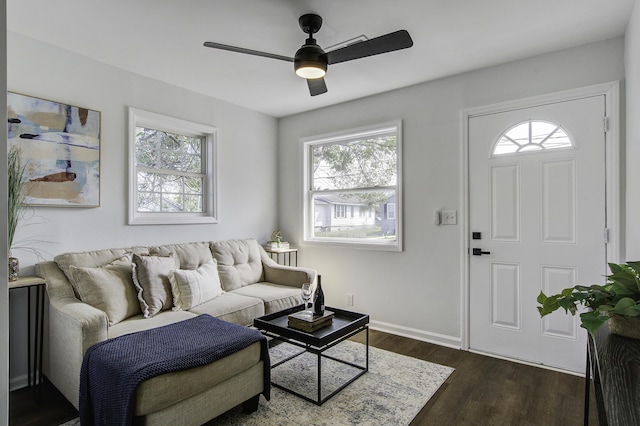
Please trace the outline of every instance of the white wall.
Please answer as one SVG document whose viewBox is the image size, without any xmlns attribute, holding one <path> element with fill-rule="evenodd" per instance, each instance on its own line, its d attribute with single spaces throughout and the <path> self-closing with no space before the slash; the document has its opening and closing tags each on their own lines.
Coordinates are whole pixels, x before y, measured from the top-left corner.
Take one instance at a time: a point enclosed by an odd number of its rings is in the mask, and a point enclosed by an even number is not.
<svg viewBox="0 0 640 426">
<path fill-rule="evenodd" d="M 549 54 L 422 84 L 323 109 L 281 119 L 279 127 L 279 199 L 282 231 L 295 243 L 303 246 L 299 258 L 305 266 L 316 268 L 322 276 L 328 306 L 345 307 L 345 294 L 354 293 L 354 309 L 369 313 L 374 325 L 415 337 L 455 345 L 460 345 L 461 329 L 461 271 L 465 258 L 461 258 L 461 226 L 435 226 L 431 220 L 435 209 L 461 210 L 461 110 L 474 107 L 622 79 L 624 75 L 622 39 L 615 39 Z M 301 155 L 299 138 L 387 121 L 403 119 L 404 193 L 404 251 L 400 253 L 370 251 L 302 245 L 301 219 Z M 466 219 L 459 214 L 458 224 Z"/>
<path fill-rule="evenodd" d="M 640 260 L 640 168 L 637 160 L 640 155 L 640 30 L 640 2 L 636 0 L 635 5 L 628 26 L 625 37 L 625 63 L 626 85 L 626 156 L 627 160 L 626 165 L 626 250 L 625 259 L 630 260 Z"/>
<path fill-rule="evenodd" d="M 9 352 L 4 348 L 8 348 L 9 336 L 8 316 L 9 310 L 7 276 L 7 266 L 3 261 L 0 265 L 0 424 L 8 424 L 8 410 L 9 396 L 8 392 L 9 370 Z M 7 237 L 7 209 L 3 207 L 0 211 L 0 241 L 6 241 Z M 0 2 L 0 33 L 6 33 L 6 1 Z M 0 199 L 7 199 L 7 177 L 6 173 L 0 173 Z M 6 70 L 6 43 L 0 43 L 0 70 Z M 7 144 L 1 144 L 0 151 L 0 162 L 5 165 L 4 170 L 6 170 L 7 158 Z M 4 96 L 6 92 L 6 74 L 0 71 L 0 92 Z M 7 251 L 6 244 L 0 244 L 0 258 L 7 258 Z M 6 116 L 6 104 L 2 103 L 0 107 L 0 116 Z M 0 127 L 0 131 L 5 135 L 7 131 L 6 124 L 6 119 Z"/>
<path fill-rule="evenodd" d="M 34 216 L 29 226 L 20 225 L 15 240 L 37 240 L 29 244 L 44 251 L 47 260 L 62 252 L 140 245 L 250 237 L 266 242 L 277 223 L 277 187 L 276 182 L 277 120 L 269 116 L 121 70 L 72 53 L 13 33 L 8 33 L 8 90 L 101 111 L 101 206 L 97 208 L 33 208 Z M 127 226 L 128 173 L 127 168 L 127 105 L 171 116 L 215 126 L 218 130 L 219 223 L 211 225 Z M 10 347 L 11 355 L 11 380 L 17 384 L 25 380 L 26 337 L 25 315 L 26 295 L 13 290 L 10 297 L 11 311 Z M 28 252 L 15 252 L 20 259 L 22 274 L 32 273 L 37 259 Z"/>
</svg>

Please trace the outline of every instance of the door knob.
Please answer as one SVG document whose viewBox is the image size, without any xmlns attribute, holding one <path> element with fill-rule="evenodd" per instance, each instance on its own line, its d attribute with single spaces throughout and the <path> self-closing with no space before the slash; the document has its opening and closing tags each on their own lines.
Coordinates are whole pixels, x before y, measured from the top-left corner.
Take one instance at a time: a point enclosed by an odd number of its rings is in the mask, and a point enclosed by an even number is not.
<svg viewBox="0 0 640 426">
<path fill-rule="evenodd" d="M 489 251 L 482 251 L 482 249 L 480 248 L 473 248 L 472 250 L 472 254 L 476 256 L 480 256 L 484 254 L 488 255 L 491 254 Z"/>
</svg>

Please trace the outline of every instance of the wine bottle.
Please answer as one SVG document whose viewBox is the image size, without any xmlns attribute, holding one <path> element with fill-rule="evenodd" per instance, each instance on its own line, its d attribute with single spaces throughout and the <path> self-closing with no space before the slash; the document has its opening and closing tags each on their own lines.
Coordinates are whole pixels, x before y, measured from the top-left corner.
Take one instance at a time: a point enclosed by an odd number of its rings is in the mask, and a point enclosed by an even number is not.
<svg viewBox="0 0 640 426">
<path fill-rule="evenodd" d="M 324 294 L 321 285 L 321 277 L 319 274 L 317 277 L 317 286 L 314 294 L 313 303 L 313 311 L 315 316 L 320 316 L 324 314 L 325 307 Z"/>
</svg>

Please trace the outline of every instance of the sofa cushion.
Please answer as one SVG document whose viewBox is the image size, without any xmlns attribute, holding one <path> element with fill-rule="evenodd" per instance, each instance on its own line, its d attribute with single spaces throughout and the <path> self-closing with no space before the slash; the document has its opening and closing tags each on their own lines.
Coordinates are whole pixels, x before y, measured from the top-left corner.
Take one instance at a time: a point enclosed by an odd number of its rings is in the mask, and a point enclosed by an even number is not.
<svg viewBox="0 0 640 426">
<path fill-rule="evenodd" d="M 260 341 L 207 365 L 157 376 L 140 383 L 136 393 L 135 415 L 142 416 L 155 412 L 213 387 L 239 374 L 257 364 L 261 363 L 260 356 L 261 350 Z"/>
<path fill-rule="evenodd" d="M 218 269 L 222 286 L 225 291 L 231 291 L 247 285 L 255 283 L 263 280 L 263 270 L 261 256 L 259 246 L 256 240 L 250 239 L 244 240 L 230 240 L 211 243 L 211 251 L 218 264 Z"/>
<path fill-rule="evenodd" d="M 132 257 L 132 274 L 133 282 L 137 290 L 137 294 L 141 309 L 145 318 L 150 318 L 157 314 L 158 312 L 172 308 L 173 304 L 171 285 L 169 281 L 169 276 L 176 268 L 176 264 L 172 253 L 169 257 L 153 256 L 142 256 L 135 254 Z"/>
<path fill-rule="evenodd" d="M 222 293 L 224 294 L 193 308 L 188 312 L 196 314 L 208 314 L 223 320 L 244 326 L 253 325 L 253 319 L 265 315 L 264 304 L 262 300 L 257 298 L 245 296 L 227 292 Z"/>
<path fill-rule="evenodd" d="M 240 288 L 232 292 L 235 294 L 257 298 L 263 301 L 265 309 L 265 314 L 269 314 L 293 307 L 302 304 L 303 300 L 301 296 L 301 289 L 294 287 L 266 282 L 262 282 Z"/>
<path fill-rule="evenodd" d="M 70 266 L 95 268 L 104 266 L 118 259 L 125 255 L 134 253 L 141 254 L 148 254 L 148 247 L 131 247 L 129 248 L 120 248 L 71 253 L 66 253 L 55 256 L 54 260 L 58 266 L 64 273 L 71 283 L 75 291 L 75 283 L 70 271 Z"/>
<path fill-rule="evenodd" d="M 171 311 L 162 311 L 151 318 L 146 318 L 140 313 L 126 319 L 126 320 L 112 326 L 109 326 L 108 331 L 107 338 L 112 338 L 131 333 L 146 330 L 152 329 L 195 317 L 197 315 L 186 311 L 173 312 Z"/>
<path fill-rule="evenodd" d="M 113 325 L 140 312 L 140 306 L 138 302 L 132 278 L 132 270 L 131 261 L 128 256 L 124 256 L 102 267 L 77 267 L 73 265 L 69 266 L 70 273 L 76 285 L 76 290 L 81 301 L 103 311 L 107 314 L 109 325 Z"/>
<path fill-rule="evenodd" d="M 149 248 L 149 254 L 157 256 L 169 256 L 172 252 L 176 260 L 177 266 L 179 269 L 188 270 L 194 270 L 203 264 L 212 259 L 212 255 L 208 243 L 204 242 L 194 242 L 190 243 L 169 244 Z"/>
<path fill-rule="evenodd" d="M 195 270 L 184 270 L 178 269 L 173 272 L 170 277 L 170 281 L 173 294 L 174 306 L 173 311 L 184 310 L 188 310 L 195 306 L 199 305 L 212 299 L 218 296 L 222 293 L 216 262 L 213 258 Z"/>
</svg>

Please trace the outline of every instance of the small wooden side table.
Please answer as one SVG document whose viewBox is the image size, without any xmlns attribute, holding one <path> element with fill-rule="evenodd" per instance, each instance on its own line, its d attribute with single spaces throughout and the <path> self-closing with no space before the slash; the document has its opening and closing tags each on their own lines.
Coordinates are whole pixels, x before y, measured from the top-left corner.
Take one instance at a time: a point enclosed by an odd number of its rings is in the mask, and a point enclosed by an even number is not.
<svg viewBox="0 0 640 426">
<path fill-rule="evenodd" d="M 44 310 L 44 300 L 46 281 L 40 277 L 34 276 L 24 276 L 15 281 L 9 281 L 9 290 L 22 289 L 27 289 L 27 325 L 28 329 L 27 348 L 28 384 L 31 387 L 42 383 L 43 379 L 42 365 L 43 361 Z M 32 316 L 31 309 L 31 295 L 34 288 L 36 296 L 35 323 L 33 341 L 33 364 L 31 364 L 31 347 L 32 342 L 31 329 L 32 331 L 31 320 Z M 31 368 L 33 365 L 33 376 Z"/>
<path fill-rule="evenodd" d="M 282 255 L 282 265 L 292 266 L 291 259 L 291 255 L 294 254 L 294 261 L 295 261 L 293 266 L 297 266 L 298 262 L 298 249 L 288 248 L 290 249 L 265 249 L 268 254 L 278 263 L 280 263 L 280 255 Z"/>
</svg>

